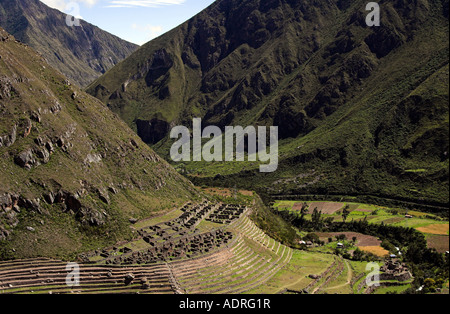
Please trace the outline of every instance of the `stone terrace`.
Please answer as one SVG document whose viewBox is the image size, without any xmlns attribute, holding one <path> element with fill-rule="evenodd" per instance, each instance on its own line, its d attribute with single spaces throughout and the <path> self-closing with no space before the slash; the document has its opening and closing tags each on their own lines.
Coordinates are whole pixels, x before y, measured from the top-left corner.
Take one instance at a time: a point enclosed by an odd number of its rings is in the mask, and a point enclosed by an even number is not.
<svg viewBox="0 0 450 314">
<path fill-rule="evenodd" d="M 136 243 L 129 243 L 119 246 L 81 255 L 80 270 L 80 286 L 72 288 L 66 285 L 67 270 L 65 262 L 42 258 L 36 259 L 0 262 L 0 293 L 93 293 L 97 294 L 108 293 L 197 293 L 231 293 L 236 294 L 248 291 L 266 282 L 290 261 L 293 251 L 289 248 L 270 238 L 248 218 L 249 208 L 221 204 L 213 205 L 205 202 L 197 205 L 189 204 L 183 207 L 181 216 L 170 221 L 147 227 L 138 230 L 140 249 L 135 248 Z M 208 219 L 213 212 L 217 215 L 224 215 L 222 220 L 223 228 L 201 233 L 195 228 L 199 223 Z M 221 218 L 214 215 L 213 219 Z"/>
</svg>

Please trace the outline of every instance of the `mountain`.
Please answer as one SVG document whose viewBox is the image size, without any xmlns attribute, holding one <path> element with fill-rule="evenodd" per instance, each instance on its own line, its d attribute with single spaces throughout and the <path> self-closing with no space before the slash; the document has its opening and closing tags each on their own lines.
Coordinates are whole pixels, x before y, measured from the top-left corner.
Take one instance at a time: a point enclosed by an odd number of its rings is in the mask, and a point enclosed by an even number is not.
<svg viewBox="0 0 450 314">
<path fill-rule="evenodd" d="M 202 117 L 204 126 L 251 125 L 278 126 L 280 139 L 280 164 L 276 173 L 260 174 L 256 163 L 194 163 L 176 164 L 196 182 L 215 185 L 242 186 L 273 195 L 290 195 L 295 194 L 364 196 L 433 205 L 448 209 L 448 146 L 448 83 L 449 13 L 447 0 L 379 1 L 381 26 L 369 27 L 366 23 L 366 1 L 291 0 L 218 0 L 204 11 L 178 27 L 143 46 L 90 85 L 87 91 L 104 102 L 133 128 L 145 142 L 153 146 L 159 154 L 169 159 L 169 148 L 173 142 L 167 135 L 174 125 L 191 126 L 193 117 Z"/>
<path fill-rule="evenodd" d="M 130 43 L 104 31 L 97 27 L 80 19 L 80 26 L 66 26 L 66 14 L 47 6 L 39 0 L 0 0 L 0 26 L 20 41 L 27 44 L 43 55 L 51 65 L 80 86 L 84 87 L 136 50 L 137 45 Z"/>
<path fill-rule="evenodd" d="M 45 62 L 44 58 L 30 47 L 18 41 L 0 28 L 0 241 L 0 259 L 11 257 L 20 258 L 42 256 L 67 256 L 73 253 L 107 246 L 131 237 L 130 220 L 146 218 L 181 205 L 188 201 L 197 199 L 198 195 L 192 184 L 173 169 L 170 165 L 155 154 L 125 123 L 98 100 L 85 93 Z"/>
</svg>

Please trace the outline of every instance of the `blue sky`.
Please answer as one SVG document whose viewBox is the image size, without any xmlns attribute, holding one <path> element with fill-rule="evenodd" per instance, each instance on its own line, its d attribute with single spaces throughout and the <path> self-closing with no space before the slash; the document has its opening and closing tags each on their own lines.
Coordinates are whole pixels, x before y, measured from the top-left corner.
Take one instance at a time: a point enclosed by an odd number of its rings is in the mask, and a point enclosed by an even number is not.
<svg viewBox="0 0 450 314">
<path fill-rule="evenodd" d="M 79 16 L 84 20 L 126 40 L 141 45 L 179 25 L 201 11 L 214 2 L 214 0 L 40 0 L 51 7 L 58 9 L 64 12 L 75 16 Z"/>
</svg>

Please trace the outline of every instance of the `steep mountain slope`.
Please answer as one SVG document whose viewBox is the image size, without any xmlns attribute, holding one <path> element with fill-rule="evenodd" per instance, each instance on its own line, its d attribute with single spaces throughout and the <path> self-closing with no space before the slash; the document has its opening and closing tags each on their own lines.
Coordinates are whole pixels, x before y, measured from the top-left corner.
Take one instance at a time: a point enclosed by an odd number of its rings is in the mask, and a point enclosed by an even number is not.
<svg viewBox="0 0 450 314">
<path fill-rule="evenodd" d="M 29 45 L 42 54 L 53 67 L 81 86 L 85 86 L 90 83 L 133 52 L 138 46 L 123 40 L 98 28 L 82 20 L 80 22 L 80 26 L 66 26 L 66 14 L 54 9 L 50 8 L 38 0 L 0 0 L 0 26 L 19 40 Z"/>
<path fill-rule="evenodd" d="M 0 29 L 0 232 L 0 257 L 63 256 L 72 253 L 113 244 L 130 236 L 130 219 L 138 219 L 151 216 L 197 198 L 197 194 L 191 183 L 176 172 L 170 165 L 155 154 L 126 124 L 99 101 L 68 82 L 66 78 L 50 67 L 41 56 L 31 48 L 15 40 L 13 36 Z"/>
<path fill-rule="evenodd" d="M 146 44 L 88 87 L 88 92 L 100 99 L 121 116 L 147 143 L 152 144 L 161 155 L 167 157 L 172 141 L 167 138 L 170 127 L 179 124 L 191 126 L 193 117 L 202 117 L 205 125 L 274 125 L 280 127 L 280 166 L 277 172 L 270 174 L 258 174 L 257 165 L 246 163 L 192 163 L 181 166 L 198 182 L 253 187 L 272 194 L 321 194 L 368 195 L 448 206 L 448 28 L 448 0 L 378 1 L 381 9 L 381 27 L 366 26 L 366 1 L 219 0 L 200 14 L 165 35 Z"/>
</svg>

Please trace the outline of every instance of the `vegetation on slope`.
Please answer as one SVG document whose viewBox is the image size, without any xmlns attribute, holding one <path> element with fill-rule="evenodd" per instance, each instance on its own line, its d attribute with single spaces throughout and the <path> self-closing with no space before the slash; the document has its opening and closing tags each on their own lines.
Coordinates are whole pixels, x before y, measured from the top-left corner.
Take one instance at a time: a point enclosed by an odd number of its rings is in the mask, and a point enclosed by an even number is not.
<svg viewBox="0 0 450 314">
<path fill-rule="evenodd" d="M 274 125 L 280 127 L 280 166 L 274 174 L 260 174 L 257 163 L 188 163 L 175 165 L 198 184 L 246 188 L 269 194 L 365 195 L 444 207 L 448 206 L 448 1 L 422 0 L 411 3 L 399 0 L 379 2 L 381 9 L 381 27 L 366 27 L 365 1 L 245 1 L 221 0 L 174 30 L 148 43 L 88 87 L 88 92 L 105 102 L 167 160 L 172 142 L 167 135 L 171 126 L 181 124 L 191 127 L 193 117 L 202 117 L 204 125 Z"/>
<path fill-rule="evenodd" d="M 42 256 L 62 256 L 115 243 L 130 236 L 130 218 L 140 219 L 179 206 L 189 200 L 195 200 L 199 195 L 190 182 L 177 173 L 170 165 L 158 156 L 124 123 L 103 104 L 96 99 L 86 94 L 49 66 L 40 55 L 31 48 L 16 41 L 14 37 L 1 30 L 0 51 L 0 191 L 0 256 L 11 258 Z"/>
</svg>

